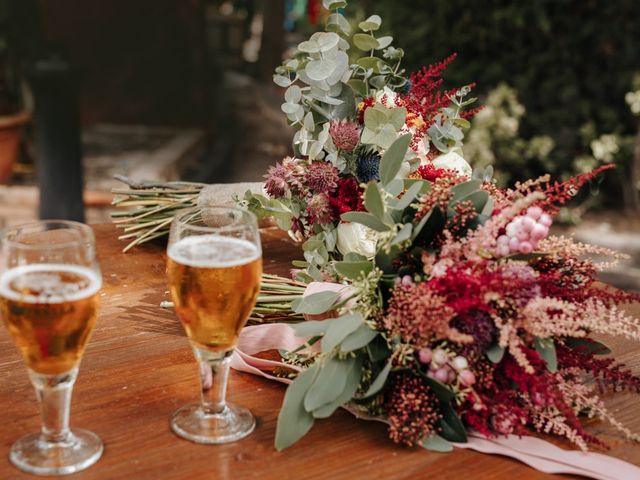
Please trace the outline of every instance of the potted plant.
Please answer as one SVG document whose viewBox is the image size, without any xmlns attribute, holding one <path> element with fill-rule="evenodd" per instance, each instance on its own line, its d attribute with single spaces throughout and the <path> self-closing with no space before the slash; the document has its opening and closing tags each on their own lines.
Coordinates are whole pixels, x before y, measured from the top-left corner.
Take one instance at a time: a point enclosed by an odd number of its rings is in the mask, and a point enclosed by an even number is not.
<svg viewBox="0 0 640 480">
<path fill-rule="evenodd" d="M 9 32 L 9 2 L 5 0 L 0 0 L 0 182 L 7 180 L 11 173 L 12 167 L 18 156 L 23 126 L 27 121 L 30 115 L 23 109 L 21 95 L 20 82 L 15 54 L 12 50 Z"/>
</svg>

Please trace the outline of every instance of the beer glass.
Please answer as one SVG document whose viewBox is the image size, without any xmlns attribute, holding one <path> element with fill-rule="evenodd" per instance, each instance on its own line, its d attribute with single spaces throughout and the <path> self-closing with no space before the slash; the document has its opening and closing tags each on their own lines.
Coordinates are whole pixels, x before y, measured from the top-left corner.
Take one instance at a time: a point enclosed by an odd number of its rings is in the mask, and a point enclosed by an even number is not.
<svg viewBox="0 0 640 480">
<path fill-rule="evenodd" d="M 69 430 L 69 414 L 72 389 L 76 379 L 81 358 L 94 326 L 98 311 L 98 295 L 102 282 L 95 252 L 94 232 L 87 226 L 76 222 L 47 220 L 4 229 L 0 234 L 0 316 L 23 357 L 40 404 L 42 427 L 40 432 L 28 435 L 15 442 L 10 451 L 10 461 L 21 470 L 39 475 L 58 475 L 69 474 L 89 467 L 99 459 L 103 451 L 102 441 L 94 433 L 79 429 Z"/>
<path fill-rule="evenodd" d="M 250 434 L 255 426 L 255 421 L 250 411 L 242 407 L 226 403 L 225 398 L 230 357 L 237 342 L 239 334 L 255 304 L 259 290 L 262 270 L 261 246 L 256 217 L 252 213 L 235 208 L 223 207 L 183 210 L 172 222 L 168 247 L 168 281 L 176 312 L 184 328 L 199 366 L 201 393 L 200 403 L 187 405 L 175 412 L 170 423 L 173 431 L 179 436 L 197 443 L 214 444 L 233 442 Z"/>
</svg>

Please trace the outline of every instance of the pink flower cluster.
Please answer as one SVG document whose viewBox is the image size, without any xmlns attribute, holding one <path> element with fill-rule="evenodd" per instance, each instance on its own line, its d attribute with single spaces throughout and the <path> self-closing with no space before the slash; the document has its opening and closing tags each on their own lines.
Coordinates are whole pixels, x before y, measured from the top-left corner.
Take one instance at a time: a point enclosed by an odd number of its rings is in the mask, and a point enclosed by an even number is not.
<svg viewBox="0 0 640 480">
<path fill-rule="evenodd" d="M 552 218 L 539 207 L 534 206 L 527 209 L 526 214 L 515 217 L 506 227 L 506 231 L 504 235 L 499 236 L 497 240 L 497 255 L 504 256 L 517 253 L 528 254 L 536 250 L 539 242 L 549 234 L 549 228 L 552 223 Z"/>
</svg>

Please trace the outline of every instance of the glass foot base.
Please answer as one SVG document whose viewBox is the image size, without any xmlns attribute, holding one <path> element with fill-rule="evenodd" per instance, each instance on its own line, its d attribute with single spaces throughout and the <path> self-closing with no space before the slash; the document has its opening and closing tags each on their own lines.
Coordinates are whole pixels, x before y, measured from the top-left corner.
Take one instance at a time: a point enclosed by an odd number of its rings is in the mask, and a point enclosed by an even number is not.
<svg viewBox="0 0 640 480">
<path fill-rule="evenodd" d="M 9 457 L 11 462 L 19 469 L 32 474 L 41 475 L 65 475 L 83 470 L 94 464 L 102 455 L 104 447 L 99 437 L 90 431 L 78 429 L 72 432 L 67 440 L 60 442 L 47 442 L 40 433 L 30 434 L 20 439 L 12 446 Z"/>
<path fill-rule="evenodd" d="M 172 431 L 179 436 L 196 443 L 205 444 L 220 444 L 233 442 L 242 439 L 251 433 L 255 427 L 255 419 L 248 409 L 238 406 L 227 404 L 223 412 L 216 414 L 208 414 L 203 411 L 200 404 L 190 404 L 181 408 L 174 413 L 170 423 Z"/>
</svg>

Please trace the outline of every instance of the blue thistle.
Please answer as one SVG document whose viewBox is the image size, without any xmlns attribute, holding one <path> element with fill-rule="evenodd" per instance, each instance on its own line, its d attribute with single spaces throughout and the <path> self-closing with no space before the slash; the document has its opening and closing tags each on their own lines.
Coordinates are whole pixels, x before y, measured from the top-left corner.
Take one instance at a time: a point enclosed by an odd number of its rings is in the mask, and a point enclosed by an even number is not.
<svg viewBox="0 0 640 480">
<path fill-rule="evenodd" d="M 372 180 L 379 181 L 380 177 L 379 178 L 380 155 L 375 152 L 370 152 L 362 155 L 358 158 L 356 170 L 356 175 L 359 181 L 365 183 L 372 181 Z"/>
<path fill-rule="evenodd" d="M 401 88 L 400 93 L 404 95 L 407 95 L 410 91 L 412 87 L 412 83 L 411 80 L 407 79 L 405 84 Z"/>
</svg>

